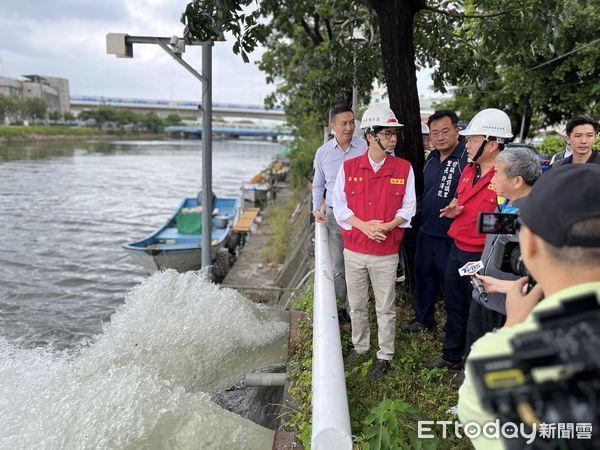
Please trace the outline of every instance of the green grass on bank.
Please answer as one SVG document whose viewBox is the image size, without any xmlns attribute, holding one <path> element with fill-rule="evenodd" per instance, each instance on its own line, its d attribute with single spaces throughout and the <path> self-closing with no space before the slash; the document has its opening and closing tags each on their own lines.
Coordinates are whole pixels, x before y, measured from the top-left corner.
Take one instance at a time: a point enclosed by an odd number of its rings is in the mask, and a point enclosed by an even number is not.
<svg viewBox="0 0 600 450">
<path fill-rule="evenodd" d="M 292 193 L 291 198 L 282 205 L 272 203 L 264 212 L 264 222 L 270 226 L 273 235 L 263 250 L 261 255 L 264 262 L 269 263 L 275 263 L 279 264 L 283 263 L 291 248 L 291 241 L 295 228 L 294 222 L 291 217 L 298 204 L 303 193 L 296 188 Z"/>
<path fill-rule="evenodd" d="M 441 330 L 434 334 L 424 332 L 413 334 L 400 332 L 400 325 L 411 320 L 414 313 L 400 292 L 397 299 L 397 322 L 396 351 L 391 371 L 377 381 L 369 380 L 369 374 L 374 364 L 374 359 L 355 362 L 346 368 L 346 381 L 354 445 L 355 449 L 464 448 L 471 448 L 468 439 L 443 439 L 416 440 L 418 419 L 431 420 L 458 420 L 447 411 L 458 402 L 457 391 L 449 386 L 453 375 L 444 370 L 428 370 L 421 366 L 424 361 L 437 356 L 441 353 L 443 334 Z M 288 368 L 292 383 L 290 392 L 299 407 L 288 422 L 288 426 L 297 433 L 306 448 L 310 447 L 312 353 L 312 335 L 310 326 L 306 326 L 305 335 L 302 346 L 289 362 Z M 294 308 L 305 311 L 312 315 L 312 290 L 295 300 Z M 342 329 L 342 338 L 344 355 L 351 350 L 351 335 L 349 329 Z M 371 315 L 373 359 L 377 346 L 375 315 L 373 310 Z M 442 309 L 438 309 L 439 323 L 443 325 Z M 434 427 L 433 432 L 442 432 Z"/>
<path fill-rule="evenodd" d="M 87 135 L 94 135 L 101 134 L 100 129 L 86 127 L 56 126 L 30 126 L 26 127 L 22 126 L 0 126 L 0 138 L 4 138 L 8 139 L 15 138 L 23 138 L 35 136 L 51 136 L 66 135 L 70 136 Z"/>
</svg>

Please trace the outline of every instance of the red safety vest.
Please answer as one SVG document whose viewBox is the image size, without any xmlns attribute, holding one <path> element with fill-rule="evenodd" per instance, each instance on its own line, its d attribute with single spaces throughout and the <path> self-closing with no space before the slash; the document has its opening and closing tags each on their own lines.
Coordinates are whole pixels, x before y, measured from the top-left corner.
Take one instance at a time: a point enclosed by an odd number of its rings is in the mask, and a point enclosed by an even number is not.
<svg viewBox="0 0 600 450">
<path fill-rule="evenodd" d="M 483 252 L 485 245 L 485 235 L 478 232 L 478 217 L 481 212 L 494 212 L 498 210 L 497 195 L 491 182 L 491 180 L 495 173 L 495 167 L 490 170 L 473 186 L 473 180 L 477 174 L 477 169 L 475 164 L 466 168 L 459 183 L 457 188 L 458 200 L 459 205 L 464 207 L 462 213 L 455 218 L 448 232 L 449 236 L 454 239 L 456 246 L 461 250 L 467 252 Z"/>
<path fill-rule="evenodd" d="M 411 166 L 409 162 L 401 158 L 388 155 L 382 167 L 375 173 L 370 163 L 367 152 L 361 156 L 344 162 L 345 182 L 345 192 L 348 206 L 354 213 L 356 217 L 364 221 L 377 220 L 388 222 L 394 220 L 397 210 L 402 207 Z M 358 253 L 382 256 L 391 255 L 399 252 L 400 245 L 406 229 L 396 227 L 388 233 L 386 238 L 381 244 L 369 238 L 355 226 L 350 230 L 342 230 L 345 248 Z"/>
</svg>

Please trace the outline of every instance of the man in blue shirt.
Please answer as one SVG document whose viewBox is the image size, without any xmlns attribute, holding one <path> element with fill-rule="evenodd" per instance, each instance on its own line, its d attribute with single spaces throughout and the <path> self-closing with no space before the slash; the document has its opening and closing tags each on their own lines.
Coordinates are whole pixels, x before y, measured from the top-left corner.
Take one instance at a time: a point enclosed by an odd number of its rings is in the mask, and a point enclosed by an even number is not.
<svg viewBox="0 0 600 450">
<path fill-rule="evenodd" d="M 330 112 L 330 127 L 334 137 L 317 150 L 314 162 L 314 175 L 312 187 L 313 207 L 313 215 L 318 223 L 327 224 L 330 254 L 331 258 L 336 297 L 341 300 L 347 313 L 351 312 L 347 300 L 343 251 L 344 245 L 340 227 L 333 214 L 333 190 L 338 172 L 345 161 L 360 156 L 366 152 L 367 144 L 365 140 L 357 137 L 353 137 L 355 129 L 355 118 L 352 109 L 346 105 L 335 105 Z M 323 205 L 324 196 L 326 205 Z"/>
<path fill-rule="evenodd" d="M 428 122 L 433 149 L 427 158 L 424 167 L 424 185 L 420 227 L 417 237 L 416 262 L 416 317 L 411 324 L 403 328 L 404 331 L 413 332 L 434 328 L 436 324 L 434 316 L 434 308 L 437 301 L 440 289 L 443 285 L 447 259 L 453 240 L 447 234 L 453 219 L 439 217 L 440 210 L 447 206 L 453 198 L 463 170 L 467 163 L 467 154 L 464 142 L 459 141 L 458 117 L 453 111 L 441 110 L 430 116 Z"/>
</svg>

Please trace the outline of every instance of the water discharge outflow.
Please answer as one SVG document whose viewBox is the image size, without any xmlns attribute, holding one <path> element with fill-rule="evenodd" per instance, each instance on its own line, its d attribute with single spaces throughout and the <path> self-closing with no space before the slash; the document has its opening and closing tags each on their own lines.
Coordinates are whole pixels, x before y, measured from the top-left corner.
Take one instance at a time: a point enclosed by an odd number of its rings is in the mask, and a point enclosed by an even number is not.
<svg viewBox="0 0 600 450">
<path fill-rule="evenodd" d="M 19 349 L 6 342 L 0 343 L 0 448 L 199 448 L 266 449 L 272 446 L 273 432 L 220 408 L 210 400 L 210 394 L 230 384 L 248 371 L 265 366 L 284 363 L 288 326 L 280 313 L 252 303 L 236 292 L 213 285 L 197 272 L 180 274 L 170 270 L 155 274 L 133 290 L 94 344 L 75 353 L 58 352 L 47 349 Z"/>
</svg>

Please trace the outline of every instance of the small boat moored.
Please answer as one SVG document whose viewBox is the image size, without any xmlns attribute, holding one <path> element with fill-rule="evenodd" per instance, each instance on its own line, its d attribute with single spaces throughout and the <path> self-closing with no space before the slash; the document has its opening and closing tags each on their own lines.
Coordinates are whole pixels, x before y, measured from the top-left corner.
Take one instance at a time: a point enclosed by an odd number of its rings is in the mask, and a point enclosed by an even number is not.
<svg viewBox="0 0 600 450">
<path fill-rule="evenodd" d="M 124 244 L 123 247 L 128 254 L 150 274 L 158 270 L 169 268 L 182 272 L 202 269 L 202 253 L 201 206 L 197 198 L 185 198 L 175 212 L 161 228 L 142 240 Z M 215 198 L 212 214 L 211 253 L 213 265 L 213 279 L 218 282 L 222 281 L 231 264 L 231 253 L 235 251 L 237 244 L 237 239 L 232 235 L 231 230 L 239 215 L 240 201 L 234 198 Z M 194 228 L 193 223 L 195 219 L 199 224 Z"/>
</svg>

